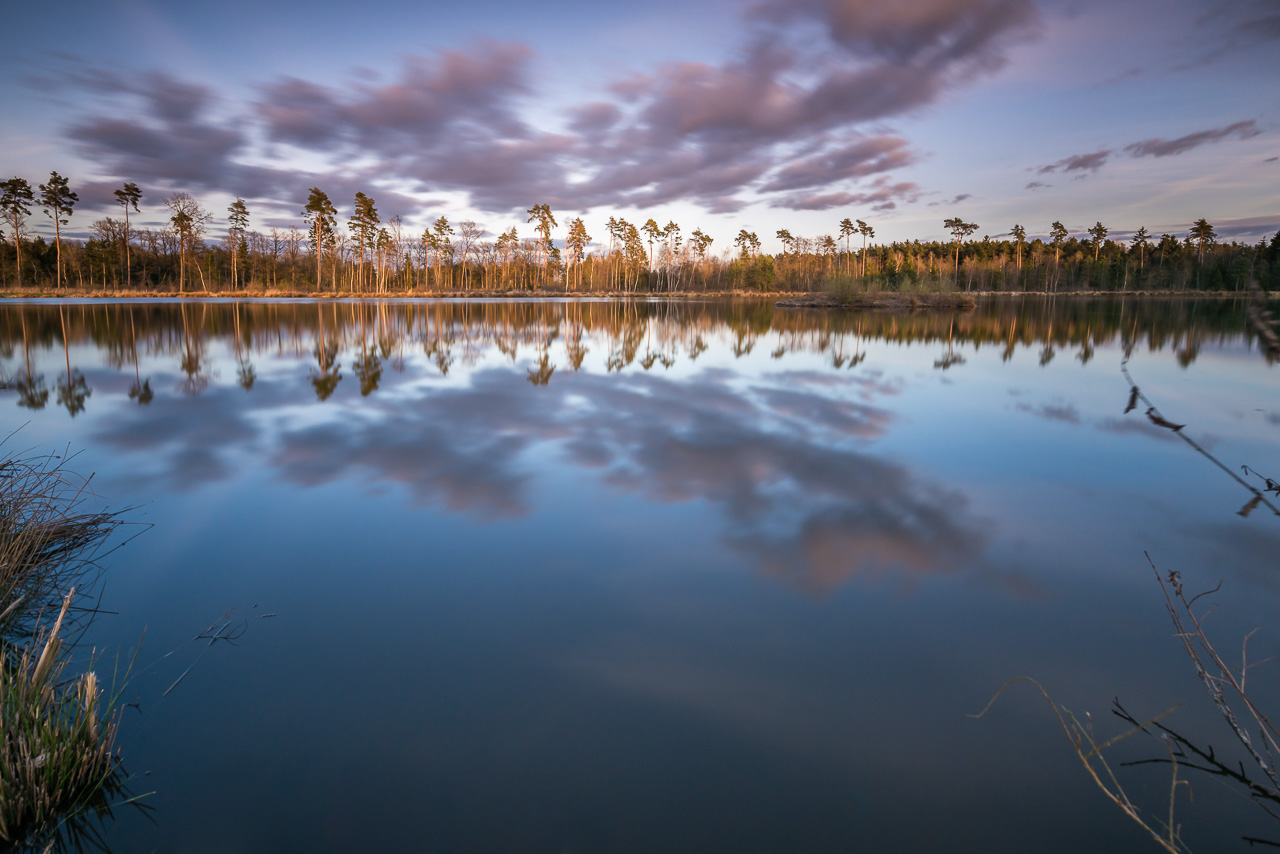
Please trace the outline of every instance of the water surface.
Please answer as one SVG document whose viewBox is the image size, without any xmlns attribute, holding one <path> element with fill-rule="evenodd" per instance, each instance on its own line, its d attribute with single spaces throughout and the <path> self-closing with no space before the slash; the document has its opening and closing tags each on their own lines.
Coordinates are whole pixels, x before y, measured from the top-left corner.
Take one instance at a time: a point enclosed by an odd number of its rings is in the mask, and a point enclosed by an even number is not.
<svg viewBox="0 0 1280 854">
<path fill-rule="evenodd" d="M 970 718 L 1008 678 L 1029 675 L 1108 734 L 1111 698 L 1148 717 L 1184 702 L 1172 721 L 1223 750 L 1230 740 L 1173 639 L 1145 553 L 1198 589 L 1224 581 L 1213 626 L 1230 649 L 1254 626 L 1253 657 L 1274 656 L 1280 517 L 1270 503 L 1238 514 L 1254 495 L 1181 437 L 1190 438 L 1237 474 L 1241 464 L 1280 477 L 1280 406 L 1276 370 L 1260 354 L 1236 302 L 1000 301 L 963 314 L 855 314 L 784 311 L 762 302 L 464 301 L 7 303 L 0 307 L 3 429 L 19 447 L 70 449 L 102 500 L 153 526 L 108 559 L 101 616 L 85 641 L 110 657 L 142 643 L 120 746 L 141 790 L 154 789 L 155 825 L 126 812 L 105 829 L 118 851 L 422 850 L 427 851 L 1134 851 L 1150 844 L 1088 781 L 1043 700 L 1022 685 L 979 721 Z M 1269 826 L 1224 787 L 1203 780 L 1181 816 L 1192 848 L 1230 851 Z M 1160 810 L 1168 779 L 1160 769 L 1133 769 L 1126 778 L 1136 798 Z M 1122 365 L 1179 435 L 1132 410 Z M 1156 743 L 1130 740 L 1119 759 L 1159 755 Z M 235 643 L 191 640 L 212 624 L 235 634 Z M 1280 674 L 1257 673 L 1262 698 L 1276 698 Z"/>
</svg>

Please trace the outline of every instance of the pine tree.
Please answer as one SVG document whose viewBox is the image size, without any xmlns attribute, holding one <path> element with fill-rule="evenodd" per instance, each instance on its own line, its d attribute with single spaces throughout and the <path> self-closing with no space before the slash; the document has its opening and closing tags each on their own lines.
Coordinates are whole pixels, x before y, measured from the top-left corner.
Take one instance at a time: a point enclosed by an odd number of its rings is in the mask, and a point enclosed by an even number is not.
<svg viewBox="0 0 1280 854">
<path fill-rule="evenodd" d="M 578 269 L 579 287 L 581 287 L 581 265 L 583 261 L 585 249 L 591 239 L 586 230 L 585 225 L 579 217 L 569 222 L 569 232 L 564 245 L 570 251 L 569 260 Z"/>
<path fill-rule="evenodd" d="M 232 273 L 232 286 L 234 290 L 239 284 L 238 268 L 238 257 L 241 253 L 241 245 L 246 243 L 244 237 L 249 221 L 249 212 L 243 198 L 238 198 L 228 207 L 228 225 L 229 235 L 231 239 L 233 268 Z"/>
<path fill-rule="evenodd" d="M 40 203 L 44 211 L 53 221 L 55 225 L 56 260 L 56 286 L 60 288 L 62 283 L 61 276 L 60 227 L 67 223 L 78 198 L 77 194 L 69 190 L 67 179 L 52 171 L 48 183 L 40 185 Z"/>
<path fill-rule="evenodd" d="M 1087 233 L 1091 235 L 1093 246 L 1095 250 L 1095 263 L 1098 259 L 1101 246 L 1110 230 L 1099 221 L 1093 227 L 1089 229 Z"/>
<path fill-rule="evenodd" d="M 372 251 L 378 235 L 379 214 L 374 206 L 374 200 L 361 192 L 357 192 L 354 201 L 354 211 L 349 223 L 349 229 L 357 240 L 359 249 L 358 274 L 358 282 L 364 282 L 364 275 L 365 246 L 368 245 Z"/>
<path fill-rule="evenodd" d="M 859 230 L 857 228 L 849 218 L 845 218 L 840 223 L 840 235 L 845 239 L 845 246 L 846 276 L 849 272 L 850 252 L 849 241 L 851 236 Z"/>
<path fill-rule="evenodd" d="M 0 208 L 13 233 L 17 266 L 18 286 L 22 287 L 21 266 L 21 245 L 25 220 L 30 213 L 30 205 L 34 200 L 32 189 L 25 179 L 15 177 L 0 184 Z"/>
<path fill-rule="evenodd" d="M 336 223 L 336 210 L 326 194 L 318 188 L 314 187 L 309 190 L 309 198 L 302 212 L 309 229 L 314 236 L 317 268 L 317 290 L 322 290 L 322 261 L 323 249 L 326 239 L 330 240 Z"/>
<path fill-rule="evenodd" d="M 1144 226 L 1139 228 L 1132 239 L 1132 247 L 1138 249 L 1140 257 L 1140 272 L 1143 270 L 1145 251 L 1149 241 L 1149 234 Z"/>
<path fill-rule="evenodd" d="M 866 242 L 868 237 L 874 238 L 875 234 L 874 228 L 870 226 L 865 222 L 859 219 L 857 222 L 857 232 L 862 235 L 863 239 L 862 262 L 862 270 L 861 274 L 864 279 L 866 275 Z"/>
<path fill-rule="evenodd" d="M 126 182 L 122 188 L 114 191 L 117 202 L 123 206 L 125 218 L 124 240 L 126 252 L 126 265 L 127 269 L 126 278 L 129 284 L 132 285 L 131 268 L 131 245 L 129 215 L 129 207 L 133 208 L 135 212 L 140 212 L 139 204 L 142 194 L 136 183 Z"/>
<path fill-rule="evenodd" d="M 958 266 L 960 250 L 963 239 L 977 230 L 978 224 L 964 222 L 962 218 L 957 217 L 944 220 L 944 227 L 951 232 L 956 242 L 955 265 L 955 283 L 958 287 Z"/>
</svg>

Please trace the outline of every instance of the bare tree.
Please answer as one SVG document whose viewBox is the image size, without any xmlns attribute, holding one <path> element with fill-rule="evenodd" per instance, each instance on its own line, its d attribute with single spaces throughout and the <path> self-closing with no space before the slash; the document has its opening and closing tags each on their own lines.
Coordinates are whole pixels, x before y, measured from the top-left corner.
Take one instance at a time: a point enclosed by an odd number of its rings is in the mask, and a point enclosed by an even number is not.
<svg viewBox="0 0 1280 854">
<path fill-rule="evenodd" d="M 179 242 L 180 293 L 185 290 L 185 269 L 188 252 L 194 250 L 202 240 L 212 214 L 202 208 L 196 200 L 185 192 L 179 192 L 165 199 L 164 203 L 172 212 L 170 220 L 173 231 Z"/>
</svg>

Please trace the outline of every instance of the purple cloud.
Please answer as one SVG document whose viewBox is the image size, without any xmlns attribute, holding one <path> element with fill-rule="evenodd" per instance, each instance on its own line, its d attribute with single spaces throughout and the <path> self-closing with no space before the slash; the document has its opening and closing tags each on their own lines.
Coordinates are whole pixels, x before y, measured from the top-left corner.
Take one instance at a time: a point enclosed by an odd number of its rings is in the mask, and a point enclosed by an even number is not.
<svg viewBox="0 0 1280 854">
<path fill-rule="evenodd" d="M 897 202 L 912 203 L 920 198 L 922 192 L 915 182 L 891 182 L 883 176 L 872 183 L 868 191 L 859 193 L 841 192 L 804 194 L 796 193 L 776 199 L 770 203 L 770 207 L 794 210 L 824 210 L 836 207 L 870 206 L 877 211 L 886 211 L 896 208 Z"/>
<path fill-rule="evenodd" d="M 941 63 L 976 60 L 985 64 L 999 64 L 999 53 L 994 47 L 1012 31 L 1029 29 L 1039 22 L 1039 15 L 1034 5 L 1026 0 L 970 0 L 966 2 L 917 2 L 880 3 L 863 0 L 766 0 L 757 6 L 756 15 L 782 24 L 798 18 L 816 20 L 827 27 L 833 40 L 855 54 L 880 58 L 894 64 Z"/>
<path fill-rule="evenodd" d="M 1104 149 L 1093 153 L 1073 155 L 1067 157 L 1053 163 L 1036 167 L 1037 174 L 1046 174 L 1059 171 L 1064 173 L 1071 172 L 1094 173 L 1106 163 L 1112 153 L 1112 149 Z"/>
<path fill-rule="evenodd" d="M 1150 156 L 1158 158 L 1180 154 L 1206 144 L 1217 142 L 1232 136 L 1242 139 L 1248 139 L 1261 134 L 1254 120 L 1245 120 L 1220 128 L 1192 133 L 1172 140 L 1162 139 L 1148 139 L 1125 146 L 1125 151 L 1136 157 Z"/>
<path fill-rule="evenodd" d="M 839 180 L 864 177 L 909 165 L 917 159 L 909 150 L 907 141 L 898 137 L 882 136 L 858 139 L 846 145 L 809 157 L 795 161 L 779 171 L 761 188 L 765 191 L 784 191 L 831 184 Z"/>
<path fill-rule="evenodd" d="M 915 184 L 877 184 L 862 192 L 842 185 L 911 164 L 918 158 L 905 140 L 891 134 L 867 135 L 857 128 L 933 104 L 948 90 L 1003 64 L 1007 45 L 1031 32 L 1040 19 L 1031 0 L 924 1 L 879 8 L 873 4 L 810 0 L 792 5 L 769 0 L 748 14 L 753 21 L 773 20 L 779 27 L 752 35 L 738 55 L 722 63 L 672 62 L 608 85 L 606 98 L 571 108 L 555 133 L 528 124 L 521 110 L 534 92 L 531 49 L 520 43 L 491 42 L 407 58 L 389 80 L 367 72 L 338 87 L 290 77 L 262 83 L 247 115 L 206 88 L 156 74 L 137 83 L 92 69 L 76 75 L 74 85 L 142 104 L 83 117 L 66 130 L 83 155 L 117 177 L 192 191 L 217 190 L 294 207 L 318 184 L 337 201 L 380 181 L 403 181 L 414 193 L 462 191 L 478 209 L 496 212 L 521 210 L 534 201 L 579 211 L 606 205 L 645 207 L 686 200 L 718 212 L 737 210 L 760 192 L 781 208 L 868 204 L 885 211 L 919 196 Z M 331 160 L 333 177 L 247 164 L 279 145 L 296 147 Z M 392 206 L 413 210 L 413 201 L 399 196 Z M 257 129 L 267 144 L 259 150 Z"/>
<path fill-rule="evenodd" d="M 343 92 L 290 77 L 262 87 L 262 98 L 254 107 L 272 139 L 306 147 L 344 140 L 383 154 L 401 154 L 413 144 L 438 142 L 452 128 L 469 123 L 502 138 L 526 138 L 531 131 L 513 113 L 513 99 L 527 93 L 528 63 L 533 53 L 527 46 L 514 43 L 482 42 L 467 51 L 445 50 L 433 58 L 408 56 L 397 78 L 388 83 L 360 82 Z"/>
</svg>

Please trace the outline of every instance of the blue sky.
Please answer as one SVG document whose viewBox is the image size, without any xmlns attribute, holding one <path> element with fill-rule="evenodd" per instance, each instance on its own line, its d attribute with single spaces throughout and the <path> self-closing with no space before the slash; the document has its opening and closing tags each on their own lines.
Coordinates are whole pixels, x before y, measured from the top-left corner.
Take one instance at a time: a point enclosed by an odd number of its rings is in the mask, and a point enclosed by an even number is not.
<svg viewBox="0 0 1280 854">
<path fill-rule="evenodd" d="M 959 215 L 994 237 L 1020 222 L 1035 236 L 1059 219 L 1077 234 L 1100 220 L 1120 237 L 1138 228 L 1184 234 L 1192 220 L 1206 216 L 1223 236 L 1255 240 L 1280 230 L 1280 5 L 1274 0 L 1096 2 L 1092 0 L 709 0 L 642 4 L 472 2 L 450 6 L 409 2 L 164 4 L 143 0 L 58 4 L 67 26 L 54 30 L 49 8 L 26 3 L 6 13 L 7 49 L 0 57 L 0 173 L 39 182 L 56 169 L 81 193 L 71 230 L 82 234 L 97 217 L 119 214 L 110 191 L 129 180 L 143 187 L 143 224 L 164 221 L 163 197 L 186 190 L 222 219 L 237 194 L 248 199 L 254 228 L 292 227 L 312 185 L 327 190 L 345 221 L 357 189 L 374 197 L 384 220 L 398 213 L 413 232 L 440 215 L 477 221 L 492 234 L 516 225 L 526 237 L 525 208 L 549 202 L 561 223 L 580 214 L 598 239 L 609 216 L 679 222 L 686 234 L 701 226 L 724 251 L 740 227 L 755 231 L 775 251 L 777 228 L 812 237 L 834 232 L 845 216 L 871 222 L 879 240 L 947 238 L 941 221 Z"/>
</svg>

